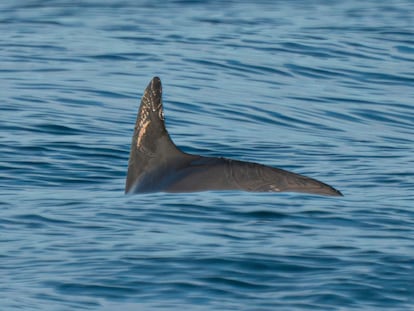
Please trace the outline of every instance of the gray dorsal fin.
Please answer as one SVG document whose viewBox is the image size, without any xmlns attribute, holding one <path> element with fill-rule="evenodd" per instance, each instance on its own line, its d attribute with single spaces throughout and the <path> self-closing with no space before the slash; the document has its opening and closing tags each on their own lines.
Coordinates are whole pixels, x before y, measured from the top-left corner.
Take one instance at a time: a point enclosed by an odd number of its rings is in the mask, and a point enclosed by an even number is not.
<svg viewBox="0 0 414 311">
<path fill-rule="evenodd" d="M 161 81 L 158 77 L 154 77 L 148 85 L 142 98 L 135 125 L 131 146 L 128 167 L 128 172 L 126 182 L 125 192 L 129 192 L 142 175 L 150 173 L 152 168 L 157 169 L 162 163 L 166 163 L 171 159 L 185 155 L 175 145 L 172 141 L 165 127 L 162 100 L 162 88 Z"/>
<path fill-rule="evenodd" d="M 162 100 L 162 89 L 161 82 L 158 77 L 154 77 L 145 90 L 141 103 L 136 121 L 134 133 L 132 140 L 125 191 L 126 193 L 165 192 L 186 192 L 216 190 L 233 190 L 278 192 L 287 191 L 310 193 L 323 195 L 342 196 L 340 192 L 328 185 L 314 179 L 287 171 L 258 164 L 227 159 L 219 157 L 207 157 L 187 154 L 179 150 L 172 141 L 165 127 Z"/>
</svg>

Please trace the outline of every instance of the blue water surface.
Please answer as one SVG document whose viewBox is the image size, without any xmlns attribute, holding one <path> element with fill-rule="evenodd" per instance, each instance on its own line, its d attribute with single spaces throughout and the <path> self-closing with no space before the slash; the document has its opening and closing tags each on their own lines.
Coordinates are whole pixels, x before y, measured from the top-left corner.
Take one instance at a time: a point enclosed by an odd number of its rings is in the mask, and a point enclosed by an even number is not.
<svg viewBox="0 0 414 311">
<path fill-rule="evenodd" d="M 68 1 L 2 1 L 0 5 L 0 154 L 0 310 L 414 310 L 414 2 L 410 0 L 382 1 L 197 1 Z M 151 194 L 127 196 L 123 193 L 132 132 L 141 95 L 151 78 L 157 74 L 163 80 L 166 123 L 172 138 L 184 151 L 209 156 L 221 156 L 279 167 L 317 178 L 343 191 L 344 198 L 335 198 L 289 193 L 208 192 L 187 194 Z"/>
</svg>

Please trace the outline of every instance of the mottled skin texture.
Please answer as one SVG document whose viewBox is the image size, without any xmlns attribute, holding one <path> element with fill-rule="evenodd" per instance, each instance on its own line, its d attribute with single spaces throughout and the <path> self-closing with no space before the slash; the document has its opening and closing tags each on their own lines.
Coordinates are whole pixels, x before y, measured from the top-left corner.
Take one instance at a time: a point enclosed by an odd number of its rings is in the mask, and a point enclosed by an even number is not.
<svg viewBox="0 0 414 311">
<path fill-rule="evenodd" d="M 224 158 L 206 157 L 187 154 L 178 149 L 172 141 L 165 127 L 162 102 L 162 89 L 161 82 L 158 77 L 154 77 L 147 87 L 142 98 L 135 126 L 134 134 L 132 139 L 125 193 L 166 192 L 191 192 L 213 190 L 238 190 L 262 192 L 279 192 L 286 191 L 335 196 L 342 196 L 340 192 L 328 185 L 311 178 L 276 168 L 270 167 L 255 163 L 232 160 Z"/>
</svg>

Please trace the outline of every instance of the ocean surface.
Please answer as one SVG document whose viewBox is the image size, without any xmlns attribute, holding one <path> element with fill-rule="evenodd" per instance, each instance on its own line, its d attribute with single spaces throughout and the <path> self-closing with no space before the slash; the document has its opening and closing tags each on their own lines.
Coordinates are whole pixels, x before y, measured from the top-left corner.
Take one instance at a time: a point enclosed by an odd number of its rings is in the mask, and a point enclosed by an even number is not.
<svg viewBox="0 0 414 311">
<path fill-rule="evenodd" d="M 414 1 L 373 1 L 242 1 L 68 1 L 1 1 L 0 11 L 0 310 L 377 310 L 414 310 Z M 142 92 L 153 76 L 162 77 L 166 124 L 175 143 L 186 152 L 258 162 L 314 177 L 344 192 L 343 198 L 290 193 L 205 192 L 186 194 L 161 193 L 125 196 L 124 187 L 132 132 Z"/>
</svg>

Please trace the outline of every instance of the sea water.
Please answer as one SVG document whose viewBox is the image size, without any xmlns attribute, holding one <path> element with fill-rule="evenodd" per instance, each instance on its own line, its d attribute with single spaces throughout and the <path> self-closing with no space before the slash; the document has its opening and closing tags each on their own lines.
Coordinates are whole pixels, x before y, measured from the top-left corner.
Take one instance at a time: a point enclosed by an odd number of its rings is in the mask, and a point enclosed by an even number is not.
<svg viewBox="0 0 414 311">
<path fill-rule="evenodd" d="M 47 1 L 1 1 L 0 8 L 0 310 L 414 310 L 414 1 L 407 1 L 173 1 Z M 208 156 L 221 156 L 279 167 L 316 178 L 343 191 L 344 198 L 288 193 L 207 192 L 187 194 L 160 193 L 130 196 L 123 195 L 132 132 L 141 96 L 152 76 L 162 78 L 166 125 L 175 143 L 186 152 Z"/>
</svg>

